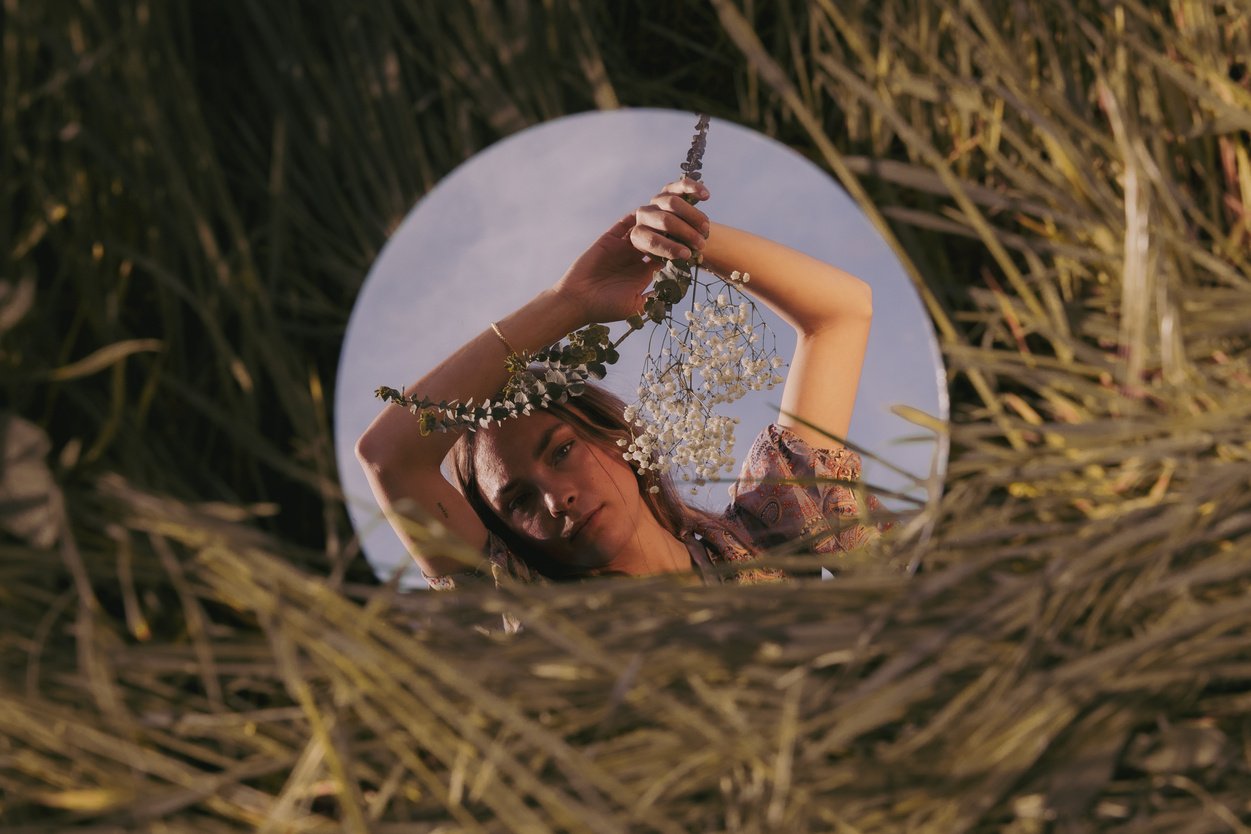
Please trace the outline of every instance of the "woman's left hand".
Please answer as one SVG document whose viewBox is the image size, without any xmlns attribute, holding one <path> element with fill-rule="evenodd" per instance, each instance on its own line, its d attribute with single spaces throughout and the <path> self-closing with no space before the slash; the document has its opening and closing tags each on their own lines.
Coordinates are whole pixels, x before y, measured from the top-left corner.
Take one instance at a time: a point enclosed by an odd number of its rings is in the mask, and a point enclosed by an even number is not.
<svg viewBox="0 0 1251 834">
<path fill-rule="evenodd" d="M 646 298 L 645 291 L 660 264 L 642 257 L 689 259 L 705 245 L 703 230 L 708 228 L 707 216 L 681 196 L 690 194 L 694 199 L 707 199 L 708 192 L 701 182 L 683 179 L 669 184 L 648 204 L 623 217 L 591 245 L 570 267 L 554 287 L 557 296 L 569 304 L 577 321 L 583 323 L 620 321 L 642 312 Z"/>
<path fill-rule="evenodd" d="M 640 253 L 676 260 L 688 260 L 703 250 L 710 225 L 707 216 L 692 203 L 708 199 L 710 195 L 705 185 L 697 180 L 683 178 L 668 184 L 646 205 L 635 211 L 635 225 L 630 234 L 630 241 Z"/>
</svg>

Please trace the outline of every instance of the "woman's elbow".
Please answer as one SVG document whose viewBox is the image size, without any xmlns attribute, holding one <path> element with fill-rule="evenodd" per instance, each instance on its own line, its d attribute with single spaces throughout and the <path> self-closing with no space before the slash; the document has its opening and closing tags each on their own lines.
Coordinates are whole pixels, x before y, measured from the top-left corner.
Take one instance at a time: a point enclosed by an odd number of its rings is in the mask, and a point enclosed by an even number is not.
<svg viewBox="0 0 1251 834">
<path fill-rule="evenodd" d="M 415 436 L 416 432 L 406 432 L 395 424 L 376 423 L 365 430 L 355 442 L 354 449 L 357 460 L 366 471 L 374 475 L 418 469 L 440 469 L 445 452 Z"/>
<path fill-rule="evenodd" d="M 873 314 L 873 294 L 871 285 L 861 280 L 857 279 L 854 290 L 848 292 L 846 314 L 865 319 L 871 319 Z"/>
<path fill-rule="evenodd" d="M 873 297 L 871 285 L 856 278 L 856 283 L 841 290 L 836 298 L 831 299 L 831 304 L 820 309 L 817 315 L 810 320 L 802 323 L 798 329 L 803 333 L 810 336 L 853 322 L 867 323 L 871 321 L 873 314 Z"/>
<path fill-rule="evenodd" d="M 366 470 L 378 470 L 387 461 L 389 444 L 383 441 L 376 432 L 366 430 L 356 441 L 354 449 L 357 460 Z"/>
</svg>

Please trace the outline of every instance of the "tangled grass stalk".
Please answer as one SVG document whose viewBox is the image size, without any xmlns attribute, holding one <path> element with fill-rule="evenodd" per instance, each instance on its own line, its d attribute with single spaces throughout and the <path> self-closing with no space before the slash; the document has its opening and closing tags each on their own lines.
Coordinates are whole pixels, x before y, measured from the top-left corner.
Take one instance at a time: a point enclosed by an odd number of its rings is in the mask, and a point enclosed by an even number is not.
<svg viewBox="0 0 1251 834">
<path fill-rule="evenodd" d="M 671 4 L 642 17 L 593 4 L 325 4 L 243 3 L 194 8 L 136 1 L 112 5 L 6 3 L 0 180 L 8 194 L 0 285 L 0 523 L 0 819 L 6 832 L 261 831 L 1244 831 L 1251 816 L 1247 713 L 1251 705 L 1251 485 L 1248 250 L 1251 192 L 1251 19 L 1238 3 L 910 2 Z M 836 582 L 701 588 L 655 579 L 412 596 L 375 582 L 357 558 L 333 472 L 326 388 L 353 293 L 387 233 L 444 172 L 493 139 L 562 113 L 618 104 L 669 105 L 735 119 L 790 142 L 836 175 L 897 249 L 937 325 L 950 374 L 952 454 L 941 498 L 875 549 L 838 558 Z M 494 628 L 505 609 L 527 624 L 519 636 Z"/>
</svg>

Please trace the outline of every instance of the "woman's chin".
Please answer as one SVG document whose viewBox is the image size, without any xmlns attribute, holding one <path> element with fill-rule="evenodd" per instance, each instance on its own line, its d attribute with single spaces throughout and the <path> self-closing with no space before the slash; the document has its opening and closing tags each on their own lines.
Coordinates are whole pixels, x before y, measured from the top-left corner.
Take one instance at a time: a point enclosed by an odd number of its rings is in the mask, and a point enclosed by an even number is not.
<svg viewBox="0 0 1251 834">
<path fill-rule="evenodd" d="M 593 544 L 589 544 L 577 548 L 570 554 L 559 560 L 568 567 L 583 570 L 601 570 L 608 569 L 613 561 L 611 555 L 604 552 Z"/>
<path fill-rule="evenodd" d="M 621 550 L 621 544 L 612 540 L 613 536 L 601 534 L 593 538 L 588 536 L 585 542 L 572 542 L 568 554 L 560 560 L 570 567 L 583 570 L 610 571 Z"/>
</svg>

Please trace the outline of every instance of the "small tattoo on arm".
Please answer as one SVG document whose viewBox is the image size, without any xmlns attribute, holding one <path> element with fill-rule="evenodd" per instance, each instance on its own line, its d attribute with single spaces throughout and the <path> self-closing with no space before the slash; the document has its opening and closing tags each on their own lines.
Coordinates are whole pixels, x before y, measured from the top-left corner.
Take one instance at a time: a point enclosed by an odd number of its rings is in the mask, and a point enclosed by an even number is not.
<svg viewBox="0 0 1251 834">
<path fill-rule="evenodd" d="M 451 518 L 448 512 L 441 502 L 436 502 L 436 505 L 443 515 L 445 519 Z"/>
</svg>

